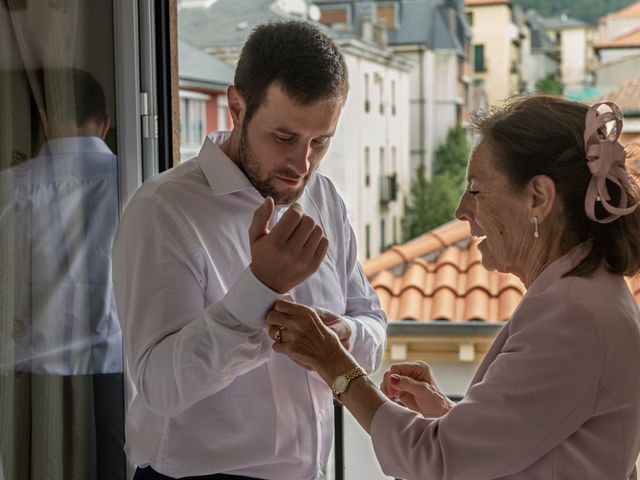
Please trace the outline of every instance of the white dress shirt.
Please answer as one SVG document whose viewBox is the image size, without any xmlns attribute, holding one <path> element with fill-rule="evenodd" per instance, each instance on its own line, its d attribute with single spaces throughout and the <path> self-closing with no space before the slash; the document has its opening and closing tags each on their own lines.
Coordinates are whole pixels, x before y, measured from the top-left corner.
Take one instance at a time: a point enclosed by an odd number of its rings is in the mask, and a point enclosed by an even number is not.
<svg viewBox="0 0 640 480">
<path fill-rule="evenodd" d="M 116 373 L 123 371 L 122 340 L 114 302 L 111 278 L 111 247 L 118 219 L 117 159 L 102 140 L 96 137 L 68 137 L 49 140 L 36 157 L 4 172 L 3 184 L 12 186 L 13 197 L 10 205 L 0 210 L 0 227 L 3 231 L 2 242 L 13 242 L 13 247 L 2 251 L 14 251 L 14 258 L 4 260 L 13 262 L 15 274 L 15 308 L 11 346 L 2 359 L 1 370 L 15 369 L 22 371 L 61 375 Z"/>
<path fill-rule="evenodd" d="M 221 133 L 206 139 L 198 156 L 146 182 L 130 202 L 122 218 L 113 249 L 114 284 L 129 373 L 138 391 L 127 413 L 126 428 L 128 458 L 138 465 L 150 465 L 161 473 L 175 477 L 225 473 L 268 479 L 316 479 L 327 461 L 332 441 L 333 415 L 331 391 L 321 379 L 273 350 L 264 317 L 279 296 L 256 279 L 248 267 L 251 261 L 248 231 L 255 210 L 264 200 L 243 173 L 217 146 L 228 134 Z M 345 206 L 329 180 L 315 173 L 298 201 L 305 212 L 321 225 L 331 245 L 319 271 L 289 293 L 297 303 L 325 307 L 347 319 L 352 329 L 351 351 L 366 371 L 377 369 L 384 351 L 386 318 L 357 261 L 355 238 L 347 220 Z M 287 207 L 278 207 L 275 215 L 278 219 Z"/>
</svg>

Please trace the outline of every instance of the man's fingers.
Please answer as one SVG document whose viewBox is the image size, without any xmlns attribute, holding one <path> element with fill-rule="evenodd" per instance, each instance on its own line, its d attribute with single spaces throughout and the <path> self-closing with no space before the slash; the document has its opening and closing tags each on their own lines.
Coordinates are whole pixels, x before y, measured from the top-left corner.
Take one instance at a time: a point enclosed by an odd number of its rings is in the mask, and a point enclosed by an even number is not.
<svg viewBox="0 0 640 480">
<path fill-rule="evenodd" d="M 304 215 L 299 204 L 295 203 L 289 207 L 289 208 L 280 219 L 277 224 L 273 227 L 271 232 L 276 242 L 281 243 L 286 243 L 296 229 Z"/>
<path fill-rule="evenodd" d="M 324 233 L 322 228 L 317 224 L 309 236 L 303 248 L 311 252 L 315 253 L 320 243 L 324 237 Z"/>
<path fill-rule="evenodd" d="M 268 225 L 275 207 L 273 199 L 271 197 L 267 197 L 263 203 L 254 212 L 252 223 L 249 229 L 249 234 L 250 242 L 253 243 L 261 237 L 268 233 Z"/>
<path fill-rule="evenodd" d="M 314 271 L 318 269 L 320 266 L 328 250 L 329 242 L 327 238 L 323 236 L 319 243 L 313 258 L 313 263 Z"/>
<path fill-rule="evenodd" d="M 308 215 L 303 215 L 298 224 L 287 241 L 288 248 L 293 248 L 297 250 L 302 250 L 307 242 L 309 238 L 314 231 L 317 223 Z M 315 249 L 310 252 L 316 251 Z"/>
</svg>

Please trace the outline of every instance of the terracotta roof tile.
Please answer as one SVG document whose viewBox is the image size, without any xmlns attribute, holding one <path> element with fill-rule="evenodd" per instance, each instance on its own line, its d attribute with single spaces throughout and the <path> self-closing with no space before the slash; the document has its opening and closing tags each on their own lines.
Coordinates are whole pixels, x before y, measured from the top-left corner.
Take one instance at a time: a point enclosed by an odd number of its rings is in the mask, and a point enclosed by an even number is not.
<svg viewBox="0 0 640 480">
<path fill-rule="evenodd" d="M 615 12 L 611 13 L 611 16 L 617 18 L 629 18 L 640 17 L 640 1 L 638 1 L 622 9 Z"/>
<path fill-rule="evenodd" d="M 640 47 L 640 28 L 634 30 L 614 39 L 600 42 L 595 45 L 595 48 L 600 49 L 627 48 L 636 48 Z"/>
<path fill-rule="evenodd" d="M 470 235 L 468 223 L 457 220 L 453 220 L 422 235 L 410 241 L 398 246 L 394 246 L 377 256 L 369 259 L 363 262 L 363 268 L 366 275 L 370 277 L 377 273 L 403 264 L 415 258 L 423 256 L 455 243 L 466 238 Z"/>
<path fill-rule="evenodd" d="M 614 90 L 605 95 L 601 99 L 615 102 L 621 108 L 623 112 L 632 112 L 636 114 L 640 109 L 640 76 L 636 77 L 623 82 Z"/>
<path fill-rule="evenodd" d="M 385 258 L 383 263 L 374 257 L 369 265 L 390 265 L 385 269 L 370 269 L 369 277 L 389 320 L 403 320 L 460 322 L 479 321 L 496 323 L 506 321 L 510 316 L 525 292 L 524 285 L 513 275 L 488 271 L 482 266 L 477 239 L 470 238 L 466 223 L 456 222 L 449 223 L 398 247 L 398 251 L 411 251 L 415 257 L 406 257 L 406 262 L 391 261 L 387 251 L 380 256 Z M 640 304 L 640 276 L 626 279 L 630 289 Z"/>
</svg>

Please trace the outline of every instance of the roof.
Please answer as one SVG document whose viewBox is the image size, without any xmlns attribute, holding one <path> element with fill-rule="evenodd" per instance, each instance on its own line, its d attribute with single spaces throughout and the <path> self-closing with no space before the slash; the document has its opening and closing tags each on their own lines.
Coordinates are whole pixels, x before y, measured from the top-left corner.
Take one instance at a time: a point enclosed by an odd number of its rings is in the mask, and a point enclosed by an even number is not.
<svg viewBox="0 0 640 480">
<path fill-rule="evenodd" d="M 599 49 L 616 48 L 640 48 L 640 27 L 634 30 L 612 40 L 609 40 L 595 44 L 595 48 Z"/>
<path fill-rule="evenodd" d="M 531 46 L 533 50 L 540 50 L 553 51 L 555 45 L 547 33 L 545 24 L 542 18 L 537 11 L 533 9 L 529 9 L 526 13 L 526 18 L 530 28 L 531 34 Z"/>
<path fill-rule="evenodd" d="M 600 100 L 606 100 L 615 102 L 626 115 L 640 116 L 640 76 L 637 76 L 620 84 L 616 89 L 602 96 Z"/>
<path fill-rule="evenodd" d="M 179 81 L 181 86 L 194 86 L 216 88 L 220 89 L 232 84 L 234 77 L 234 67 L 221 60 L 216 57 L 205 52 L 183 40 L 179 38 L 178 42 L 179 74 Z"/>
<path fill-rule="evenodd" d="M 611 13 L 610 15 L 615 18 L 635 18 L 640 17 L 640 1 L 638 1 L 620 10 Z"/>
<path fill-rule="evenodd" d="M 380 298 L 381 305 L 390 320 L 408 320 L 422 322 L 445 321 L 454 324 L 466 324 L 480 322 L 487 324 L 499 324 L 507 320 L 524 294 L 526 288 L 516 276 L 486 270 L 481 263 L 481 255 L 477 248 L 479 241 L 470 237 L 467 224 L 456 220 L 435 229 L 419 237 L 365 262 L 363 266 L 370 278 L 371 283 Z M 626 280 L 640 303 L 640 278 Z"/>
<path fill-rule="evenodd" d="M 454 5 L 451 1 L 445 2 L 441 0 L 415 0 L 403 2 L 396 2 L 398 15 L 397 28 L 388 28 L 388 45 L 425 45 L 434 50 L 444 50 L 453 51 L 461 56 L 465 55 L 466 50 L 464 46 L 470 37 L 471 33 L 461 4 Z M 359 31 L 364 17 L 375 18 L 375 10 L 371 8 L 377 3 L 372 0 L 367 1 L 347 0 L 317 0 L 313 2 L 323 8 L 348 8 L 350 25 L 353 31 Z M 452 7 L 455 12 L 455 23 L 451 29 L 449 22 L 449 13 Z"/>
<path fill-rule="evenodd" d="M 288 14 L 278 7 L 274 0 L 218 0 L 208 8 L 195 8 L 181 9 L 178 19 L 178 32 L 180 37 L 201 48 L 232 46 L 242 46 L 254 28 L 263 23 L 271 21 L 301 19 L 301 17 Z"/>
<path fill-rule="evenodd" d="M 562 14 L 558 16 L 542 18 L 544 24 L 548 30 L 559 30 L 575 28 L 588 28 L 593 26 L 589 24 L 577 19 L 569 17 L 565 14 Z"/>
<path fill-rule="evenodd" d="M 478 6 L 484 6 L 502 4 L 510 5 L 512 1 L 508 0 L 465 0 L 465 6 L 471 6 L 469 7 Z"/>
</svg>

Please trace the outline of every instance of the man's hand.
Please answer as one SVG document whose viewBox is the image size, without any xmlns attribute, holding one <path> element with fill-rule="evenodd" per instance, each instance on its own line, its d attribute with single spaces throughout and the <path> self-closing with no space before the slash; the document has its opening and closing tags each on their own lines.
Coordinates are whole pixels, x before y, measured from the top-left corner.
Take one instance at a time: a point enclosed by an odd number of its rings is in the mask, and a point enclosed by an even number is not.
<svg viewBox="0 0 640 480">
<path fill-rule="evenodd" d="M 313 308 L 322 322 L 330 329 L 334 331 L 337 335 L 345 349 L 349 350 L 350 338 L 352 333 L 351 326 L 342 318 L 333 312 L 321 307 L 313 307 Z"/>
<path fill-rule="evenodd" d="M 272 198 L 267 197 L 264 202 L 255 212 L 249 232 L 251 253 L 252 257 L 251 270 L 258 280 L 271 289 L 279 293 L 285 293 L 301 283 L 316 271 L 320 266 L 328 249 L 328 240 L 324 235 L 321 227 L 309 216 L 303 213 L 298 204 L 292 205 L 270 232 L 268 228 L 269 221 L 274 211 L 275 206 Z"/>
</svg>

